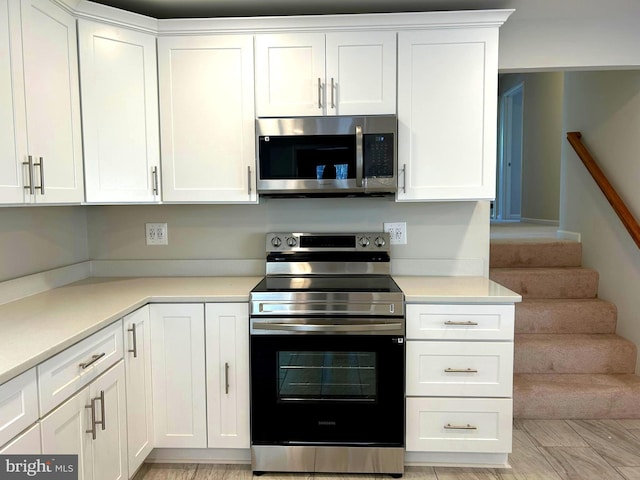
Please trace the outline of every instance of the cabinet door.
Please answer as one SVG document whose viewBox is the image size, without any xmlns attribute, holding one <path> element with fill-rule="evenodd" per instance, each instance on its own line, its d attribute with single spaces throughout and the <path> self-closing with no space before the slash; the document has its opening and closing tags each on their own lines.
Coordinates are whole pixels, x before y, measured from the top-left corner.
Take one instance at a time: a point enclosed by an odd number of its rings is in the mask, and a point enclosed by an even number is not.
<svg viewBox="0 0 640 480">
<path fill-rule="evenodd" d="M 151 370 L 150 311 L 150 306 L 145 306 L 124 318 L 125 338 L 125 364 L 127 401 L 128 449 L 128 468 L 131 475 L 139 468 L 153 448 L 153 422 L 152 399 Z"/>
<path fill-rule="evenodd" d="M 82 98 L 82 109 L 86 195 L 86 202 L 151 202 L 159 200 L 159 140 L 156 51 L 155 36 L 84 20 L 78 20 L 79 55 Z"/>
<path fill-rule="evenodd" d="M 265 34 L 256 36 L 256 112 L 258 117 L 287 116 L 316 116 L 325 114 L 325 36 L 321 34 Z"/>
<path fill-rule="evenodd" d="M 206 419 L 205 358 L 204 325 L 204 304 L 156 304 L 151 306 L 152 383 L 153 387 L 154 431 L 155 447 L 164 448 L 206 448 L 207 444 Z"/>
<path fill-rule="evenodd" d="M 396 32 L 358 32 L 356 33 L 334 33 L 326 35 L 326 110 L 328 115 L 351 115 L 396 114 Z"/>
<path fill-rule="evenodd" d="M 92 480 L 128 480 L 127 457 L 127 438 L 125 380 L 125 372 L 124 363 L 121 362 L 90 384 L 90 396 L 95 404 L 95 417 L 101 423 L 96 426 L 96 438 L 93 442 L 93 449 Z"/>
<path fill-rule="evenodd" d="M 228 303 L 226 304 L 206 304 L 207 392 L 208 432 L 208 448 L 250 448 L 249 425 L 249 358 L 248 305 L 244 303 Z"/>
<path fill-rule="evenodd" d="M 493 199 L 495 195 L 497 74 L 497 27 L 403 32 L 398 33 L 398 165 L 399 171 L 398 200 L 414 201 L 421 200 L 462 200 Z"/>
<path fill-rule="evenodd" d="M 92 480 L 93 445 L 92 434 L 87 432 L 91 427 L 91 416 L 89 386 L 85 388 L 76 394 L 41 420 L 42 448 L 42 454 L 78 454 L 78 480 Z"/>
<path fill-rule="evenodd" d="M 26 149 L 26 138 L 24 134 L 24 124 L 20 128 L 16 122 L 20 115 L 24 116 L 24 105 L 20 103 L 22 76 L 19 67 L 21 56 L 19 45 L 20 41 L 19 22 L 20 8 L 17 2 L 6 0 L 0 0 L 0 203 L 22 203 L 25 198 L 23 186 L 22 167 L 23 155 Z"/>
<path fill-rule="evenodd" d="M 41 438 L 41 428 L 39 423 L 37 423 L 20 435 L 15 438 L 0 449 L 0 455 L 18 455 L 41 454 L 42 450 L 40 436 Z"/>
<path fill-rule="evenodd" d="M 255 203 L 257 199 L 255 184 L 255 129 L 253 67 L 253 41 L 251 36 L 234 36 L 179 37 L 159 38 L 158 44 L 162 166 L 163 174 L 163 197 L 165 201 L 179 202 Z"/>
<path fill-rule="evenodd" d="M 35 201 L 39 203 L 80 203 L 84 198 L 78 74 L 76 27 L 73 16 L 47 0 L 21 0 L 24 79 L 28 144 L 28 154 L 34 156 L 35 184 L 37 188 Z"/>
</svg>

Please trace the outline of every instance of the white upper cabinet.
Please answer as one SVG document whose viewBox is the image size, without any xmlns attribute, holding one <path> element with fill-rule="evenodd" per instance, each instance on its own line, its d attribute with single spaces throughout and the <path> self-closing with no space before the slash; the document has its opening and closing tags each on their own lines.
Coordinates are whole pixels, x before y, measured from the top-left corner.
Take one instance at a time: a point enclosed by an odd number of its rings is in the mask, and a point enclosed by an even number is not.
<svg viewBox="0 0 640 480">
<path fill-rule="evenodd" d="M 160 201 L 159 182 L 159 131 L 157 87 L 156 41 L 154 35 L 106 25 L 82 19 L 78 21 L 79 50 L 85 166 L 86 202 L 125 203 Z"/>
<path fill-rule="evenodd" d="M 19 85 L 13 85 L 23 94 L 26 107 L 27 150 L 20 154 L 21 162 L 32 162 L 27 168 L 28 185 L 36 190 L 30 192 L 28 201 L 39 203 L 78 203 L 84 200 L 78 73 L 76 24 L 74 17 L 48 0 L 21 0 L 22 59 L 24 70 L 24 92 Z"/>
<path fill-rule="evenodd" d="M 350 33 L 268 34 L 256 35 L 256 108 L 258 117 L 378 114 L 392 114 L 396 112 L 396 32 L 348 32 Z"/>
<path fill-rule="evenodd" d="M 18 69 L 21 56 L 20 50 L 16 48 L 15 37 L 19 38 L 19 20 L 20 8 L 17 2 L 6 0 L 0 0 L 0 203 L 22 203 L 25 199 L 22 174 L 22 152 L 26 150 L 26 139 L 24 127 L 20 128 L 16 121 L 16 117 L 24 107 L 19 105 L 18 90 L 18 84 L 22 82 L 21 73 Z"/>
<path fill-rule="evenodd" d="M 465 200 L 494 199 L 495 193 L 498 28 L 466 28 L 399 32 L 398 37 L 398 201 L 439 200 Z"/>
<path fill-rule="evenodd" d="M 249 35 L 215 35 L 211 36 L 164 37 L 158 38 L 158 49 L 163 197 L 164 201 L 176 202 L 256 203 L 257 199 L 255 184 L 255 135 L 253 37 Z"/>
</svg>

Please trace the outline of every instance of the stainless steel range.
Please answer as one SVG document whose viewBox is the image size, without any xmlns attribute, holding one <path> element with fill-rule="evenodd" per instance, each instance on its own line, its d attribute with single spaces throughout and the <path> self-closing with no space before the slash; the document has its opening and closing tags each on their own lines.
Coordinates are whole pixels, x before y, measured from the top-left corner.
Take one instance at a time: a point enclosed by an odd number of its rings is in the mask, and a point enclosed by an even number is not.
<svg viewBox="0 0 640 480">
<path fill-rule="evenodd" d="M 390 276 L 389 237 L 386 233 L 329 234 L 274 233 L 267 235 L 267 276 L 251 292 L 250 301 L 252 470 L 257 474 L 271 471 L 301 472 L 382 473 L 398 477 L 404 473 L 404 386 L 405 344 L 404 295 Z"/>
</svg>

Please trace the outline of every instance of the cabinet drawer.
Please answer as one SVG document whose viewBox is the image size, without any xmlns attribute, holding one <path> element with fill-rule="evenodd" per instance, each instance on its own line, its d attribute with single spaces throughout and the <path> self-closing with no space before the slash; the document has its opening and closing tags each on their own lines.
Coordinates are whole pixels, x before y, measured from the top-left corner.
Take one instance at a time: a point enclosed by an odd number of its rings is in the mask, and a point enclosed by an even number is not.
<svg viewBox="0 0 640 480">
<path fill-rule="evenodd" d="M 0 447 L 8 442 L 19 433 L 38 420 L 37 386 L 36 379 L 36 369 L 32 368 L 26 372 L 1 385 L 0 386 Z"/>
<path fill-rule="evenodd" d="M 513 342 L 448 342 L 406 341 L 406 390 L 408 396 L 446 396 L 511 397 L 513 379 Z"/>
<path fill-rule="evenodd" d="M 410 304 L 406 306 L 407 332 L 407 339 L 483 340 L 513 340 L 514 328 L 514 305 L 430 305 Z"/>
<path fill-rule="evenodd" d="M 406 450 L 420 452 L 464 452 L 495 453 L 510 452 L 512 439 L 512 401 L 508 399 L 427 398 L 407 398 L 406 421 Z"/>
<path fill-rule="evenodd" d="M 123 344 L 122 321 L 120 320 L 63 351 L 38 366 L 38 375 L 40 410 L 42 416 L 101 374 L 123 357 Z"/>
</svg>

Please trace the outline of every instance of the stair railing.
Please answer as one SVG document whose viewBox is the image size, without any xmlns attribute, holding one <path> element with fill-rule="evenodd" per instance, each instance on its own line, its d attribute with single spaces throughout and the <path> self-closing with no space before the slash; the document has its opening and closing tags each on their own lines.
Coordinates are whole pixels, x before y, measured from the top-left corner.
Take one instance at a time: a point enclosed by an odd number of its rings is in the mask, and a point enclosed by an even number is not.
<svg viewBox="0 0 640 480">
<path fill-rule="evenodd" d="M 636 244 L 640 249 L 640 225 L 610 182 L 602 171 L 593 157 L 581 141 L 582 134 L 579 132 L 567 132 L 567 139 L 611 205 Z"/>
</svg>

